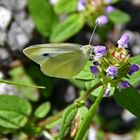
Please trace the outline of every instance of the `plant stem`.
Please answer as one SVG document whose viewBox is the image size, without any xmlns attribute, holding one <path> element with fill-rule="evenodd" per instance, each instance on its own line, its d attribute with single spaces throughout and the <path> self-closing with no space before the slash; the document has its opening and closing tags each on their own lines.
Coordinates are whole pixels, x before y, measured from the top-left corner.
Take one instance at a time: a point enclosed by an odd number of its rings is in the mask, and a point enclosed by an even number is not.
<svg viewBox="0 0 140 140">
<path fill-rule="evenodd" d="M 55 121 L 61 118 L 64 112 L 64 110 L 60 111 L 62 112 L 59 112 L 53 116 L 48 117 L 47 119 L 39 123 L 39 127 L 43 127 L 42 128 L 46 125 L 50 124 Z M 85 94 L 76 100 L 76 103 L 80 103 L 81 101 L 85 101 L 85 99 L 89 96 L 91 92 L 103 84 L 100 82 L 96 84 L 87 91 L 86 90 Z"/>
<path fill-rule="evenodd" d="M 85 92 L 83 96 L 81 96 L 78 100 L 77 98 L 77 102 L 84 101 L 91 93 L 93 91 L 97 88 L 101 86 L 102 84 L 103 83 L 99 82 L 96 84 L 87 91 Z"/>
<path fill-rule="evenodd" d="M 86 133 L 89 127 L 93 117 L 96 111 L 96 109 L 98 106 L 104 94 L 106 88 L 104 87 L 103 87 L 101 92 L 97 98 L 94 103 L 91 107 L 81 123 L 80 127 L 74 140 L 82 140 Z"/>
<path fill-rule="evenodd" d="M 54 115 L 47 118 L 46 120 L 39 122 L 39 126 L 38 124 L 39 127 L 43 127 L 52 123 L 52 122 L 56 121 L 61 118 L 64 112 L 64 110 L 61 111 Z"/>
</svg>

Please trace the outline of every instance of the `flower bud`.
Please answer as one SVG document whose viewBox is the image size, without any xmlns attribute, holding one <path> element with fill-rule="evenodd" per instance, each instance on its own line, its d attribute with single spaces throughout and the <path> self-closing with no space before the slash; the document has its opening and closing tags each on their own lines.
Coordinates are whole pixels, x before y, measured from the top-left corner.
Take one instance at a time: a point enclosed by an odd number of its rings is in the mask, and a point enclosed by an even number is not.
<svg viewBox="0 0 140 140">
<path fill-rule="evenodd" d="M 90 70 L 95 76 L 97 76 L 99 71 L 97 66 L 92 66 L 91 65 Z"/>
<path fill-rule="evenodd" d="M 129 41 L 129 37 L 128 34 L 123 34 L 120 39 L 121 40 L 118 40 L 117 44 L 118 42 L 118 48 L 127 48 L 128 46 Z"/>
<path fill-rule="evenodd" d="M 111 12 L 115 11 L 115 8 L 112 6 L 107 6 L 105 9 L 105 10 L 107 13 L 111 13 Z"/>
<path fill-rule="evenodd" d="M 86 0 L 79 0 L 77 9 L 79 12 L 85 10 L 86 4 Z"/>
<path fill-rule="evenodd" d="M 106 47 L 104 46 L 95 46 L 93 49 L 93 50 L 95 54 L 95 60 L 97 60 L 105 56 L 106 56 L 107 52 Z"/>
<path fill-rule="evenodd" d="M 108 78 L 109 77 L 114 78 L 117 74 L 118 71 L 116 67 L 114 66 L 109 66 L 107 70 L 106 70 Z"/>
<path fill-rule="evenodd" d="M 132 66 L 131 64 L 128 74 L 131 75 L 132 75 L 139 70 L 140 70 L 140 66 L 137 64 L 133 64 Z"/>
<path fill-rule="evenodd" d="M 108 23 L 108 19 L 107 16 L 103 15 L 98 17 L 97 16 L 96 23 L 100 26 L 102 26 Z"/>
<path fill-rule="evenodd" d="M 104 96 L 108 96 L 110 92 L 110 89 L 111 85 L 112 84 L 108 83 L 107 87 L 104 94 L 106 95 Z"/>
<path fill-rule="evenodd" d="M 128 81 L 121 81 L 123 82 L 119 82 L 118 87 L 121 88 L 121 89 L 130 87 L 130 85 Z"/>
</svg>

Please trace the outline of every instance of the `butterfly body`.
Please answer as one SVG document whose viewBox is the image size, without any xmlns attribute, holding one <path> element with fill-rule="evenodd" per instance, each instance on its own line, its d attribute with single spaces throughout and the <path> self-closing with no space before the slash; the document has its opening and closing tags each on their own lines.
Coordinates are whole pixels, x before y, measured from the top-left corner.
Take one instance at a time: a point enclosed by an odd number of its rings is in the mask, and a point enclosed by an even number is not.
<svg viewBox="0 0 140 140">
<path fill-rule="evenodd" d="M 87 61 L 90 57 L 91 52 L 91 48 L 90 45 L 82 46 L 78 44 L 62 43 L 56 43 L 52 44 L 44 44 L 34 45 L 23 50 L 24 54 L 30 58 L 32 60 L 40 65 L 41 69 L 41 70 L 44 74 L 49 76 L 67 79 L 70 79 L 81 71 L 85 65 Z"/>
</svg>

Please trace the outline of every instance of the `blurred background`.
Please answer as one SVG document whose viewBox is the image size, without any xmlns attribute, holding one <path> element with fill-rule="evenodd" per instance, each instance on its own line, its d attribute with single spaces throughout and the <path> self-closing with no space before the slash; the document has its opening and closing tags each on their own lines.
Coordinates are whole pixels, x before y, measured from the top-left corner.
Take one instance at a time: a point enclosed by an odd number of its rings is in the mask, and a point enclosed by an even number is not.
<svg viewBox="0 0 140 140">
<path fill-rule="evenodd" d="M 0 78 L 14 82 L 14 83 L 30 85 L 37 85 L 46 87 L 45 89 L 41 89 L 21 86 L 16 86 L 8 84 L 0 83 L 0 95 L 17 96 L 30 104 L 32 111 L 25 122 L 27 122 L 20 127 L 16 128 L 1 120 L 1 115 L 0 118 L 0 140 L 56 140 L 59 128 L 59 120 L 55 119 L 56 123 L 51 126 L 46 121 L 51 116 L 55 114 L 58 116 L 65 107 L 74 102 L 75 99 L 79 97 L 81 91 L 85 89 L 85 84 L 83 81 L 71 80 L 66 80 L 45 76 L 40 70 L 39 66 L 27 58 L 23 53 L 23 49 L 27 47 L 35 44 L 65 42 L 75 43 L 84 45 L 88 44 L 90 38 L 95 24 L 96 18 L 102 15 L 106 15 L 108 22 L 104 27 L 97 27 L 92 43 L 93 45 L 102 44 L 102 45 L 115 44 L 122 34 L 123 33 L 128 33 L 130 37 L 129 49 L 131 56 L 140 55 L 140 0 L 86 0 L 88 1 L 80 0 L 34 0 L 0 0 Z M 107 98 L 104 98 L 100 105 L 91 125 L 87 139 L 90 140 L 140 140 L 140 120 L 124 109 L 119 106 L 111 96 Z M 44 105 L 43 108 L 44 114 L 40 117 L 38 113 L 34 113 L 40 105 Z M 95 96 L 93 95 L 87 100 L 86 104 L 88 107 L 93 103 Z M 140 84 L 136 82 L 135 87 L 140 91 Z M 44 128 L 40 130 L 39 126 L 43 126 Z M 1 106 L 0 112 L 4 110 Z M 11 116 L 9 113 L 9 119 Z"/>
</svg>

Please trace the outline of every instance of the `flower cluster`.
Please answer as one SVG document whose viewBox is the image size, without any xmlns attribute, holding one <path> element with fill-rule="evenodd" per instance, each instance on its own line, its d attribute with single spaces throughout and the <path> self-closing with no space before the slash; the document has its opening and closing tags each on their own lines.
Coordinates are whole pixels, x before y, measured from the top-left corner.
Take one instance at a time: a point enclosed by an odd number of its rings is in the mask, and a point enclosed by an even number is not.
<svg viewBox="0 0 140 140">
<path fill-rule="evenodd" d="M 116 86 L 121 89 L 122 88 L 126 88 L 130 87 L 130 86 L 129 82 L 125 80 L 127 77 L 132 75 L 139 70 L 140 70 L 140 66 L 137 64 L 131 64 L 130 60 L 130 56 L 127 49 L 129 41 L 129 37 L 127 34 L 123 34 L 117 43 L 118 43 L 118 47 L 113 46 L 113 45 L 108 48 L 104 46 L 93 46 L 93 63 L 94 65 L 90 67 L 90 71 L 97 77 L 101 80 L 103 84 L 107 86 L 107 88 L 105 92 L 105 95 L 108 95 L 110 91 L 110 87 L 116 87 Z"/>
<path fill-rule="evenodd" d="M 83 0 L 79 0 L 78 3 L 77 9 L 79 12 L 84 11 L 85 11 L 86 7 L 88 11 L 89 8 L 91 12 L 93 9 L 94 13 L 96 9 L 98 12 L 98 8 L 101 8 L 101 6 L 103 6 L 102 9 L 104 9 L 101 11 L 103 11 L 102 15 L 101 15 L 97 17 L 96 18 L 96 24 L 97 22 L 99 26 L 103 26 L 103 25 L 108 23 L 108 17 L 107 17 L 109 13 L 111 13 L 115 11 L 115 8 L 109 4 L 112 4 L 112 0 L 95 1 L 91 0 L 91 1 Z M 103 24 L 101 20 L 100 20 L 101 18 L 105 20 L 104 21 Z"/>
</svg>

